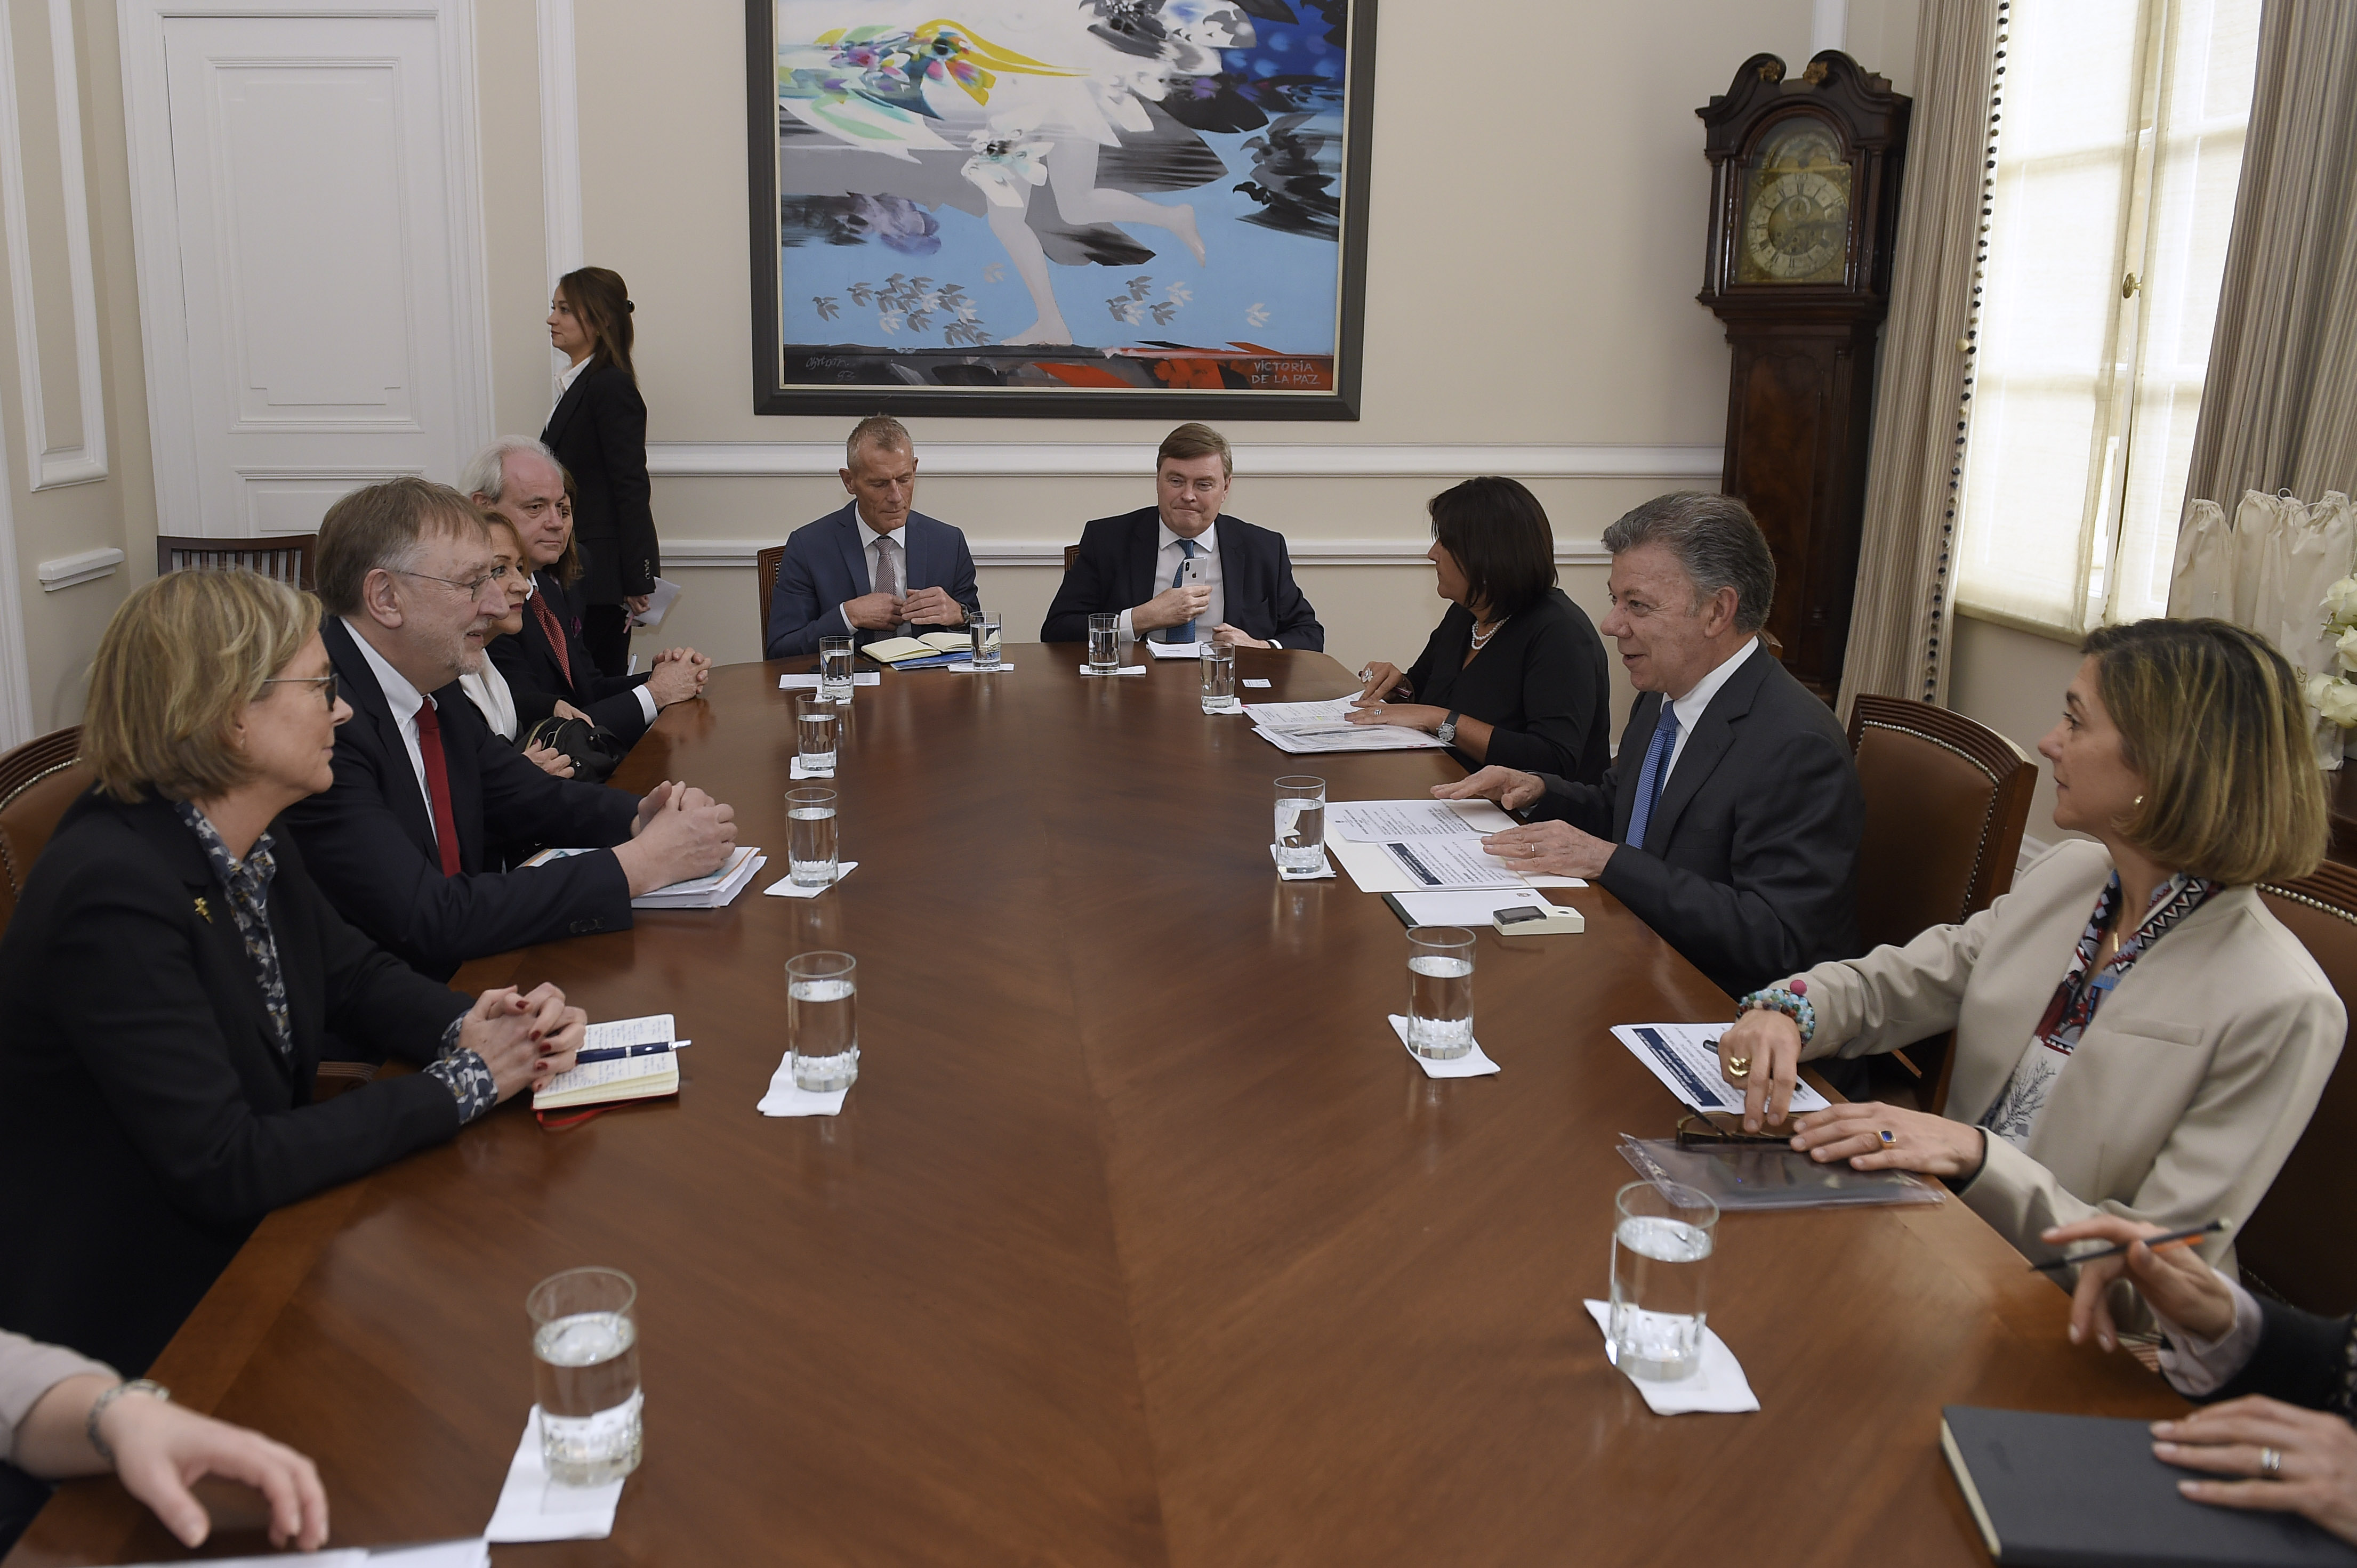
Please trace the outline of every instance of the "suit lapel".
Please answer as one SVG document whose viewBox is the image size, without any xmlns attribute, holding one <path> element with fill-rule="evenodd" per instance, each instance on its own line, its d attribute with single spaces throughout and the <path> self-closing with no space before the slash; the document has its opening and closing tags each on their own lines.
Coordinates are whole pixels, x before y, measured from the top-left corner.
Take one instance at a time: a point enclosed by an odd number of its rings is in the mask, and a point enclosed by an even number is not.
<svg viewBox="0 0 2357 1568">
<path fill-rule="evenodd" d="M 393 715 L 377 675 L 357 646 L 356 639 L 339 618 L 328 618 L 322 632 L 338 671 L 340 692 L 356 711 L 352 724 L 367 724 L 383 760 L 381 769 L 386 799 L 393 804 L 412 839 L 431 860 L 437 857 L 429 807 L 419 789 L 400 725 Z"/>
<path fill-rule="evenodd" d="M 1730 747 L 1735 735 L 1733 725 L 1749 713 L 1773 658 L 1763 649 L 1757 649 L 1714 696 L 1683 749 L 1647 828 L 1647 850 L 1663 854 L 1678 820 Z"/>
<path fill-rule="evenodd" d="M 1657 693 L 1641 693 L 1633 707 L 1623 733 L 1615 762 L 1616 789 L 1613 808 L 1613 835 L 1615 843 L 1624 843 L 1632 817 L 1644 752 L 1657 722 L 1663 697 Z"/>
<path fill-rule="evenodd" d="M 285 1079 L 293 1080 L 293 1067 L 280 1051 L 259 990 L 249 979 L 253 968 L 231 908 L 201 844 L 169 803 L 157 800 L 135 808 L 141 834 L 153 844 L 186 886 L 208 958 L 203 967 L 210 993 L 234 1009 L 239 1024 L 222 1030 L 232 1043 L 243 1037 Z M 274 843 L 288 842 L 282 821 L 271 824 Z M 226 985 L 210 983 L 213 976 L 232 977 Z M 278 938 L 280 920 L 272 918 L 273 938 Z M 285 944 L 281 938 L 281 971 L 285 972 Z M 290 1027 L 296 1013 L 290 990 Z M 275 915 L 275 900 L 267 907 Z"/>
<path fill-rule="evenodd" d="M 477 728 L 482 722 L 460 683 L 454 682 L 434 694 L 438 715 L 442 715 L 446 774 L 451 797 L 453 825 L 459 839 L 463 868 L 470 872 L 480 868 L 479 846 L 484 843 L 481 776 L 477 761 L 481 736 Z"/>
<path fill-rule="evenodd" d="M 1160 592 L 1165 585 L 1157 583 L 1157 560 L 1158 550 L 1159 512 L 1157 509 L 1147 509 L 1133 526 L 1129 543 L 1131 591 L 1128 602 L 1132 606 L 1145 603 Z"/>
<path fill-rule="evenodd" d="M 583 372 L 568 388 L 553 411 L 541 436 L 542 444 L 553 447 L 558 443 L 584 399 L 586 385 L 596 372 L 594 369 L 585 369 Z"/>
</svg>

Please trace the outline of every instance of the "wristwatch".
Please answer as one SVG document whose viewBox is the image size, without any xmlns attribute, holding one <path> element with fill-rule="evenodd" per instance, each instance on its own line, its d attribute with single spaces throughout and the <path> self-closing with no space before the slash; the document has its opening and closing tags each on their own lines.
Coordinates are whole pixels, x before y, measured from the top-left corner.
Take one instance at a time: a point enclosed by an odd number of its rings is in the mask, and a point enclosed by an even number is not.
<svg viewBox="0 0 2357 1568">
<path fill-rule="evenodd" d="M 1454 746 L 1459 715 L 1459 711 L 1451 710 L 1435 733 L 1437 737 L 1446 746 Z"/>
</svg>

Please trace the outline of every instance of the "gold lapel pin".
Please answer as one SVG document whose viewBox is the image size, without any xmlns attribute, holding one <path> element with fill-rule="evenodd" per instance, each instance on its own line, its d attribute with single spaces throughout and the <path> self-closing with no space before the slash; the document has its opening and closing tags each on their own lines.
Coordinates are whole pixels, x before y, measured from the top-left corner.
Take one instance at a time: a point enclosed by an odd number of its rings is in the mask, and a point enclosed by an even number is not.
<svg viewBox="0 0 2357 1568">
<path fill-rule="evenodd" d="M 201 896 L 194 897 L 194 906 L 196 912 L 209 923 L 212 923 L 213 918 L 207 899 Z"/>
</svg>

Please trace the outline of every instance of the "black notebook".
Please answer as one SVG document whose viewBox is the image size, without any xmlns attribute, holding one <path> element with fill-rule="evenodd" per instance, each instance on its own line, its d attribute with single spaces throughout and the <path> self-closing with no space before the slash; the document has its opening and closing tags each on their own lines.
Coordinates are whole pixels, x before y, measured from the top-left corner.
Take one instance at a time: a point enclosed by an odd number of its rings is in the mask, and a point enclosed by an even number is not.
<svg viewBox="0 0 2357 1568">
<path fill-rule="evenodd" d="M 2177 1482 L 2192 1475 L 2155 1459 L 2149 1425 L 2140 1421 L 1953 1406 L 1943 1408 L 1942 1445 L 1995 1561 L 2013 1568 L 2128 1568 L 2142 1564 L 2234 1565 L 2238 1568 L 2350 1568 L 2357 1563 L 2356 1550 L 2296 1515 L 2227 1509 L 2192 1502 L 2177 1492 Z"/>
</svg>

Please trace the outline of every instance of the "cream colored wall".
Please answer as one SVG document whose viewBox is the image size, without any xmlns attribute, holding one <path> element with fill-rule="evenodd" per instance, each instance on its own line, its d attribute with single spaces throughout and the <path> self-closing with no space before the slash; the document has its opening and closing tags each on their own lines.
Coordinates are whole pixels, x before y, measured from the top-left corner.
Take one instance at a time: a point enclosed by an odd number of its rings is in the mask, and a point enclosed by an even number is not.
<svg viewBox="0 0 2357 1568">
<path fill-rule="evenodd" d="M 2082 662 L 2074 644 L 1960 615 L 1955 620 L 1948 706 L 1997 730 L 2035 757 L 2037 745 L 2060 717 L 2063 692 Z M 2025 829 L 2025 838 L 2048 843 L 2067 835 L 2052 822 L 2054 794 L 2050 768 L 2041 757 L 2040 780 Z"/>
</svg>

